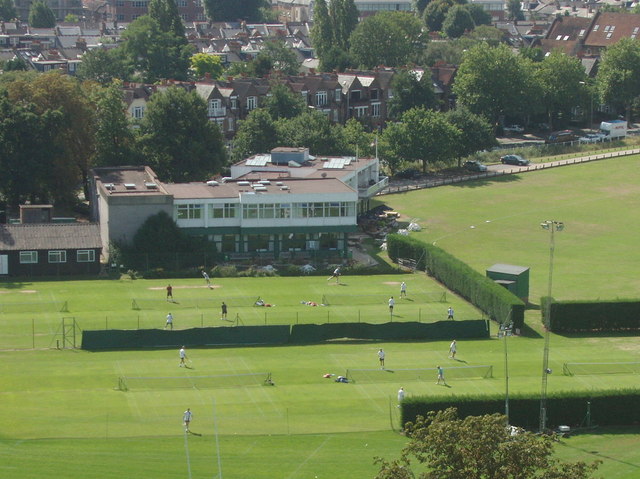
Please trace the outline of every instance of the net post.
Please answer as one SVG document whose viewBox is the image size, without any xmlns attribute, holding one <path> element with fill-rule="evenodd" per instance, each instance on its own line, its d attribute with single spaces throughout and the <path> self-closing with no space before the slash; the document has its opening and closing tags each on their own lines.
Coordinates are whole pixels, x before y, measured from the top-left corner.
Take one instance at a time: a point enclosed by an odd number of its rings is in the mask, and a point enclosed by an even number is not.
<svg viewBox="0 0 640 479">
<path fill-rule="evenodd" d="M 140 308 L 136 300 L 134 298 L 132 301 L 131 309 L 134 310 L 140 310 Z"/>
</svg>

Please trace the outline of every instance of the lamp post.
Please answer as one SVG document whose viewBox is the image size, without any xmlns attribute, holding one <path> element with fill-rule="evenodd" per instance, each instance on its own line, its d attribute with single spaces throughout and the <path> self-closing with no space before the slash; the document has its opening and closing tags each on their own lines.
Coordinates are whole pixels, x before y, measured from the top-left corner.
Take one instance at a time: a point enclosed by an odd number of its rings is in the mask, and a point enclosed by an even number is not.
<svg viewBox="0 0 640 479">
<path fill-rule="evenodd" d="M 539 432 L 542 433 L 545 431 L 547 422 L 547 409 L 546 404 L 548 375 L 552 372 L 549 368 L 549 353 L 550 331 L 550 316 L 552 289 L 555 241 L 555 233 L 564 230 L 564 223 L 553 220 L 546 220 L 539 225 L 550 232 L 549 267 L 547 301 L 544 325 L 545 329 L 545 337 L 543 357 L 542 377 L 542 381 L 540 405 Z"/>
</svg>

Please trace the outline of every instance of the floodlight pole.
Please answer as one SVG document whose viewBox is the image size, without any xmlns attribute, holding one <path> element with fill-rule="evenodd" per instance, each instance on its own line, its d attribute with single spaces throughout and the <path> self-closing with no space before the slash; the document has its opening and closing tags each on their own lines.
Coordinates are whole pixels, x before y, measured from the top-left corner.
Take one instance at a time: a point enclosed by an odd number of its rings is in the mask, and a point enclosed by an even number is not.
<svg viewBox="0 0 640 479">
<path fill-rule="evenodd" d="M 545 328 L 545 337 L 543 357 L 542 377 L 542 381 L 540 405 L 539 432 L 542 433 L 546 430 L 547 422 L 547 409 L 546 405 L 547 399 L 547 391 L 548 375 L 550 374 L 549 365 L 550 322 L 550 317 L 552 290 L 553 269 L 554 263 L 555 235 L 555 231 L 562 231 L 564 228 L 564 223 L 553 220 L 546 220 L 539 225 L 550 232 L 549 267 L 548 286 L 546 306 L 546 313 L 544 317 L 543 327 Z"/>
<path fill-rule="evenodd" d="M 506 425 L 509 426 L 509 381 L 508 358 L 507 335 L 507 331 L 509 327 L 509 320 L 511 315 L 511 311 L 510 311 L 505 322 L 502 327 L 504 346 L 505 372 L 505 407 Z"/>
</svg>

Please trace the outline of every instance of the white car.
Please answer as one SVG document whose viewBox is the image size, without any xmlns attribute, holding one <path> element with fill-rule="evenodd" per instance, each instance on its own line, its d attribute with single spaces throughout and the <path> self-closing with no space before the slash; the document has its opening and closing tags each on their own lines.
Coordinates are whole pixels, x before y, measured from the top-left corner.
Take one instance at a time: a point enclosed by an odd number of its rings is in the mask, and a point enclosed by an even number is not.
<svg viewBox="0 0 640 479">
<path fill-rule="evenodd" d="M 598 134 L 587 134 L 579 138 L 579 142 L 582 143 L 595 143 L 599 142 L 603 140 L 603 136 Z"/>
<path fill-rule="evenodd" d="M 508 125 L 503 128 L 504 132 L 507 132 L 520 133 L 524 132 L 524 127 L 520 126 L 522 125 L 512 124 L 514 125 Z"/>
</svg>

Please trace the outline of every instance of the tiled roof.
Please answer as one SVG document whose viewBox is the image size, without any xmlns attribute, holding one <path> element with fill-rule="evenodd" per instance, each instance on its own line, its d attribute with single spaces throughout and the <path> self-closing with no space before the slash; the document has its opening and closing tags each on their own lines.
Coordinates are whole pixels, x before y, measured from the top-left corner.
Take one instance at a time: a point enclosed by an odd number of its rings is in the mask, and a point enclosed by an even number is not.
<svg viewBox="0 0 640 479">
<path fill-rule="evenodd" d="M 0 251 L 35 250 L 68 249 L 85 249 L 102 248 L 99 225 L 92 223 L 70 223 L 62 224 L 40 223 L 37 224 L 0 225 Z"/>
<path fill-rule="evenodd" d="M 623 38 L 640 38 L 640 15 L 636 14 L 624 13 L 604 12 L 606 13 L 598 13 L 593 20 L 592 27 L 588 33 L 584 42 L 585 46 L 606 47 L 616 43 Z"/>
</svg>

